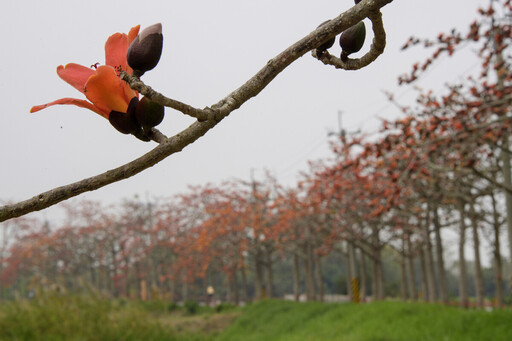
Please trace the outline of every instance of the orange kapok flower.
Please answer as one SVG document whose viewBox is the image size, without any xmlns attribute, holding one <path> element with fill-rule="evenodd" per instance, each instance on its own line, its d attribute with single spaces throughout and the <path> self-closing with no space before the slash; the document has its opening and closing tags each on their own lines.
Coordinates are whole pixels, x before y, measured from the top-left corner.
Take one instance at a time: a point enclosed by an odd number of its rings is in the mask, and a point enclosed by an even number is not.
<svg viewBox="0 0 512 341">
<path fill-rule="evenodd" d="M 105 65 L 88 67 L 73 63 L 57 67 L 57 73 L 59 77 L 85 95 L 88 100 L 71 98 L 62 98 L 46 104 L 33 106 L 29 112 L 33 113 L 50 106 L 60 104 L 70 104 L 89 109 L 106 118 L 109 119 L 111 112 L 126 113 L 133 98 L 138 98 L 138 94 L 128 86 L 129 85 L 120 79 L 119 74 L 122 69 L 131 75 L 132 71 L 127 62 L 127 50 L 131 43 L 137 37 L 140 26 L 138 25 L 130 30 L 128 34 L 120 33 L 116 33 L 110 36 L 105 44 Z"/>
</svg>

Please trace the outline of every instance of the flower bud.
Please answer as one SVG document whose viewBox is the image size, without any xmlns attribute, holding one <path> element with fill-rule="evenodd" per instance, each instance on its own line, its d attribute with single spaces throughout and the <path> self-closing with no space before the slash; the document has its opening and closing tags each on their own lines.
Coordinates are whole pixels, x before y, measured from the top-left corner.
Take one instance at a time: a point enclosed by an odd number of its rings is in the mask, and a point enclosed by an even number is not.
<svg viewBox="0 0 512 341">
<path fill-rule="evenodd" d="M 162 52 L 163 44 L 162 25 L 159 23 L 148 27 L 141 31 L 128 48 L 127 55 L 127 60 L 128 64 L 133 70 L 133 75 L 140 77 L 146 72 L 154 68 L 158 63 Z"/>
<path fill-rule="evenodd" d="M 324 42 L 324 43 L 317 47 L 317 53 L 323 54 L 322 53 L 333 46 L 335 42 L 335 37 L 334 37 L 330 39 Z M 320 24 L 317 28 L 321 27 L 329 23 L 332 20 L 327 20 Z"/>
<path fill-rule="evenodd" d="M 131 134 L 141 129 L 141 125 L 137 121 L 135 117 L 135 110 L 139 101 L 137 97 L 133 97 L 129 104 L 128 108 L 126 113 L 115 111 L 111 111 L 109 115 L 109 122 L 120 132 L 124 134 Z"/>
<path fill-rule="evenodd" d="M 135 116 L 138 123 L 142 126 L 144 130 L 148 130 L 156 126 L 161 123 L 164 117 L 164 106 L 163 106 L 156 102 L 152 101 L 147 97 L 143 97 L 139 102 L 135 110 Z"/>
<path fill-rule="evenodd" d="M 348 55 L 358 52 L 364 44 L 366 33 L 365 25 L 363 21 L 360 22 L 342 32 L 339 42 L 342 49 L 342 52 L 340 58 L 341 60 L 345 61 L 348 59 Z"/>
</svg>

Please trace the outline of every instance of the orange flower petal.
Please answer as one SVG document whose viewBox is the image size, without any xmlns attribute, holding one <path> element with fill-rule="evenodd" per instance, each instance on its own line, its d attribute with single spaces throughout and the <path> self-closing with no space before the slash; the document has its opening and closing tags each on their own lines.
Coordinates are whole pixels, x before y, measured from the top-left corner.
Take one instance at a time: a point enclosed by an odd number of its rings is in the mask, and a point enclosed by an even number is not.
<svg viewBox="0 0 512 341">
<path fill-rule="evenodd" d="M 129 45 L 135 39 L 139 32 L 140 26 L 141 25 L 134 26 L 136 27 L 131 28 L 128 34 L 128 39 Z"/>
<path fill-rule="evenodd" d="M 114 67 L 118 72 L 121 70 L 131 73 L 132 69 L 128 66 L 126 56 L 128 48 L 131 42 L 137 36 L 140 26 L 139 24 L 131 29 L 128 35 L 121 33 L 116 33 L 110 36 L 105 44 L 105 64 Z"/>
<path fill-rule="evenodd" d="M 107 66 L 99 66 L 96 71 L 96 74 L 90 77 L 85 86 L 85 95 L 93 104 L 101 110 L 109 113 L 112 111 L 126 112 L 128 107 L 129 99 L 127 99 L 126 88 L 127 84 L 118 77 L 113 67 L 105 65 Z"/>
<path fill-rule="evenodd" d="M 84 93 L 85 85 L 89 77 L 93 75 L 96 71 L 90 68 L 77 64 L 73 63 L 69 63 L 64 67 L 61 65 L 57 67 L 57 73 L 59 77 L 82 93 Z"/>
<path fill-rule="evenodd" d="M 126 53 L 129 45 L 128 42 L 128 38 L 126 34 L 118 33 L 110 36 L 105 44 L 105 64 L 113 67 L 117 70 L 121 69 L 125 70 L 127 64 L 126 57 Z"/>
<path fill-rule="evenodd" d="M 30 113 L 33 113 L 53 105 L 74 105 L 91 110 L 108 119 L 108 114 L 111 112 L 104 112 L 102 111 L 91 103 L 85 100 L 70 98 L 63 98 L 46 104 L 34 106 L 30 109 Z"/>
</svg>

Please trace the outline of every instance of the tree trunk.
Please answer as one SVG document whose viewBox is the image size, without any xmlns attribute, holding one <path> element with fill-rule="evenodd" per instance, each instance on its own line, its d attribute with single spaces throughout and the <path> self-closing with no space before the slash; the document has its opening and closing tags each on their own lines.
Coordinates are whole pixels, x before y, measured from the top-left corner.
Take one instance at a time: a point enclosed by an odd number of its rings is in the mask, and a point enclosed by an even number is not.
<svg viewBox="0 0 512 341">
<path fill-rule="evenodd" d="M 238 275 L 237 274 L 236 268 L 234 268 L 233 271 L 233 290 L 234 300 L 234 304 L 238 306 L 240 302 L 239 287 Z"/>
<path fill-rule="evenodd" d="M 169 291 L 170 301 L 172 302 L 176 302 L 176 285 L 174 277 L 173 279 L 169 281 Z"/>
<path fill-rule="evenodd" d="M 266 255 L 267 279 L 266 291 L 268 299 L 273 297 L 273 278 L 272 263 L 272 259 L 271 252 L 267 250 Z"/>
<path fill-rule="evenodd" d="M 299 302 L 300 296 L 300 275 L 299 270 L 300 272 L 299 265 L 299 259 L 298 255 L 294 253 L 293 256 L 293 268 L 292 266 L 293 272 L 293 292 L 295 301 Z"/>
<path fill-rule="evenodd" d="M 372 292 L 373 300 L 384 300 L 384 287 L 383 276 L 382 263 L 381 250 L 380 243 L 379 230 L 376 226 L 372 226 L 372 250 L 371 248 L 372 256 Z"/>
<path fill-rule="evenodd" d="M 359 281 L 357 271 L 356 263 L 355 248 L 353 243 L 349 242 L 347 246 L 348 256 L 348 263 L 350 270 L 349 269 L 350 274 L 351 294 L 351 301 L 358 303 L 360 298 L 359 289 Z"/>
<path fill-rule="evenodd" d="M 419 258 L 421 274 L 421 292 L 419 296 L 421 296 L 421 297 L 424 302 L 428 302 L 429 300 L 429 291 L 428 287 L 427 274 L 425 260 L 425 254 L 423 244 L 419 249 Z"/>
<path fill-rule="evenodd" d="M 440 224 L 437 205 L 434 205 L 433 212 L 433 219 L 435 236 L 436 246 L 436 252 L 438 272 L 439 282 L 439 288 L 440 296 L 442 303 L 447 304 L 448 302 L 448 293 L 446 277 L 444 261 L 443 250 L 441 235 L 441 226 Z"/>
<path fill-rule="evenodd" d="M 90 284 L 92 287 L 96 287 L 99 288 L 98 273 L 96 268 L 92 265 L 94 261 L 94 260 L 91 259 L 90 262 L 91 265 L 89 267 L 90 280 Z"/>
<path fill-rule="evenodd" d="M 263 289 L 263 266 L 261 258 L 261 251 L 257 250 L 255 257 L 254 263 L 255 265 L 254 288 L 254 300 L 258 301 L 264 298 Z"/>
<path fill-rule="evenodd" d="M 480 250 L 480 243 L 479 238 L 477 217 L 476 216 L 473 203 L 470 203 L 470 209 L 471 221 L 473 234 L 475 265 L 475 281 L 476 299 L 477 307 L 483 308 L 484 304 L 484 294 L 483 279 L 481 263 Z"/>
<path fill-rule="evenodd" d="M 325 301 L 324 300 L 324 294 L 323 285 L 322 272 L 321 259 L 319 256 L 315 257 L 315 280 L 317 291 L 317 300 L 321 302 Z"/>
<path fill-rule="evenodd" d="M 508 187 L 508 188 L 512 187 L 512 181 L 510 161 L 509 148 L 509 140 L 508 133 L 505 132 L 503 136 L 503 149 L 501 153 L 502 165 L 502 171 L 504 179 L 504 185 Z M 507 226 L 509 246 L 510 258 L 512 260 L 512 198 L 512 194 L 504 190 L 504 192 L 506 203 L 506 208 Z M 510 260 L 510 282 L 512 287 L 512 262 Z"/>
<path fill-rule="evenodd" d="M 360 288 L 361 296 L 361 302 L 366 302 L 367 282 L 367 277 L 366 273 L 367 269 L 366 262 L 366 257 L 363 251 L 361 250 L 360 249 L 360 254 L 361 274 L 361 290 Z"/>
<path fill-rule="evenodd" d="M 111 270 L 109 276 L 109 290 L 112 295 L 117 298 L 118 296 L 118 289 L 114 282 L 114 278 L 115 278 L 118 272 L 117 263 L 117 253 L 115 249 L 114 245 L 111 245 L 111 253 L 112 265 Z"/>
<path fill-rule="evenodd" d="M 465 222 L 464 204 L 461 200 L 458 204 L 459 216 L 460 216 L 459 227 L 459 236 L 460 234 L 459 243 L 459 268 L 460 272 L 459 285 L 459 301 L 460 306 L 464 308 L 468 308 L 469 304 L 467 282 L 467 273 L 465 253 L 466 227 Z"/>
<path fill-rule="evenodd" d="M 346 278 L 347 296 L 348 296 L 350 300 L 352 300 L 353 294 L 352 289 L 351 278 L 353 277 L 349 260 L 348 251 L 345 256 L 346 264 Z"/>
<path fill-rule="evenodd" d="M 232 303 L 233 301 L 233 279 L 233 275 L 228 273 L 226 276 L 226 301 Z"/>
<path fill-rule="evenodd" d="M 496 292 L 496 307 L 501 309 L 504 305 L 503 282 L 503 268 L 501 255 L 500 236 L 500 225 L 496 202 L 494 194 L 491 195 L 493 208 L 494 226 L 494 260 L 495 270 Z"/>
<path fill-rule="evenodd" d="M 384 275 L 383 264 L 381 254 L 381 250 L 379 247 L 378 252 L 378 254 L 379 258 L 377 264 L 377 295 L 379 300 L 384 300 L 385 296 L 384 287 Z"/>
<path fill-rule="evenodd" d="M 183 302 L 186 302 L 189 298 L 188 284 L 187 283 L 185 278 L 184 277 L 182 284 L 182 298 Z"/>
<path fill-rule="evenodd" d="M 306 294 L 307 301 L 314 301 L 315 299 L 314 273 L 314 268 L 313 249 L 312 244 L 308 242 L 305 247 L 306 248 L 305 269 Z"/>
<path fill-rule="evenodd" d="M 430 233 L 430 223 L 429 219 L 430 211 L 428 209 L 427 214 L 426 222 L 424 227 L 425 231 L 425 260 L 428 295 L 429 302 L 436 302 L 437 300 L 436 285 L 434 265 L 434 262 L 432 254 L 432 245 Z"/>
<path fill-rule="evenodd" d="M 408 269 L 409 274 L 408 279 L 408 285 L 410 297 L 413 301 L 417 301 L 417 293 L 415 280 L 414 263 L 414 254 L 411 241 L 410 235 L 409 231 L 406 235 L 406 242 L 407 248 L 406 261 Z"/>
<path fill-rule="evenodd" d="M 240 269 L 242 285 L 242 296 L 241 298 L 243 303 L 247 303 L 249 302 L 248 285 L 247 280 L 247 276 L 244 265 L 242 265 L 242 267 Z"/>
<path fill-rule="evenodd" d="M 405 254 L 403 249 L 400 255 L 400 271 L 401 279 L 400 283 L 401 293 L 401 297 L 403 301 L 406 301 L 408 297 L 407 288 L 406 270 L 405 261 Z M 402 242 L 404 243 L 404 239 Z"/>
<path fill-rule="evenodd" d="M 502 162 L 502 174 L 504 179 L 503 182 L 506 187 L 511 188 L 512 186 L 512 176 L 510 160 L 510 152 L 509 133 L 506 129 L 502 136 L 502 148 L 500 157 Z M 505 71 L 506 63 L 504 63 L 504 59 L 502 51 L 499 48 L 497 40 L 493 39 L 493 46 L 496 56 L 494 60 L 494 64 L 497 78 L 498 90 L 503 91 L 507 75 Z M 505 197 L 506 211 L 506 216 L 510 257 L 510 283 L 512 288 L 512 194 L 505 190 L 503 192 Z M 501 35 L 500 32 L 491 32 L 493 37 Z"/>
<path fill-rule="evenodd" d="M 377 278 L 378 274 L 377 269 L 377 260 L 372 258 L 371 257 L 372 273 L 372 301 L 375 301 L 379 299 L 377 294 L 378 290 L 377 285 Z M 372 253 L 375 254 L 375 252 Z"/>
</svg>

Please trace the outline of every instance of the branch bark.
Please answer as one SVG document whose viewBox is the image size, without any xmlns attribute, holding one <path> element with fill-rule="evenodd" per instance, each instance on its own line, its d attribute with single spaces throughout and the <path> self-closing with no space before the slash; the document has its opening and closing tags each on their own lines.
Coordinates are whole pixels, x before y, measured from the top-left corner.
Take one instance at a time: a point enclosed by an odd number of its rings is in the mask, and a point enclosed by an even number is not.
<svg viewBox="0 0 512 341">
<path fill-rule="evenodd" d="M 260 93 L 275 77 L 296 60 L 316 47 L 367 17 L 371 17 L 374 26 L 380 22 L 374 18 L 381 18 L 380 9 L 394 0 L 362 0 L 361 2 L 338 16 L 322 27 L 318 28 L 289 47 L 272 59 L 258 72 L 244 84 L 217 103 L 203 109 L 198 109 L 167 97 L 157 92 L 143 83 L 140 79 L 123 74 L 123 79 L 139 92 L 164 105 L 196 118 L 195 122 L 178 134 L 169 138 L 158 132 L 154 132 L 152 139 L 160 143 L 154 149 L 142 156 L 124 165 L 91 177 L 41 193 L 27 200 L 0 207 L 0 222 L 32 212 L 41 210 L 82 193 L 95 190 L 112 183 L 128 178 L 149 168 L 171 155 L 181 150 L 201 137 L 223 119 L 250 99 Z M 377 46 L 384 46 L 386 42 L 377 42 Z M 384 30 L 380 21 L 381 30 Z"/>
</svg>

